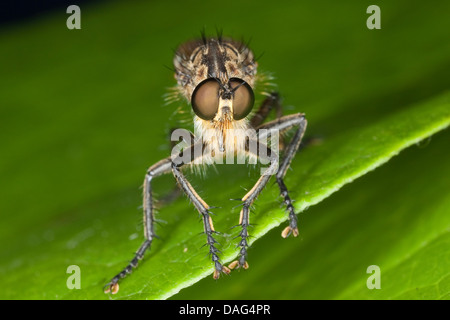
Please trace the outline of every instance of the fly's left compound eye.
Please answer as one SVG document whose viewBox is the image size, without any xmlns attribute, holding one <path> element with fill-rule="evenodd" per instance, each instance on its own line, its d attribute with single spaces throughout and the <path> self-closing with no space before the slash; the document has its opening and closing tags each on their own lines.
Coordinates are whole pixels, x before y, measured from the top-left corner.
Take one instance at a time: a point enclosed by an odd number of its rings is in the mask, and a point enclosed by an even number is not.
<svg viewBox="0 0 450 320">
<path fill-rule="evenodd" d="M 218 110 L 219 106 L 219 90 L 220 86 L 216 79 L 210 79 L 205 80 L 198 85 L 193 92 L 191 102 L 193 110 L 197 116 L 205 120 L 212 120 L 215 116 Z"/>
<path fill-rule="evenodd" d="M 230 84 L 232 88 L 233 92 L 233 118 L 236 120 L 240 120 L 244 118 L 249 114 L 253 107 L 254 103 L 254 94 L 252 88 L 244 81 L 240 79 L 231 79 Z"/>
</svg>

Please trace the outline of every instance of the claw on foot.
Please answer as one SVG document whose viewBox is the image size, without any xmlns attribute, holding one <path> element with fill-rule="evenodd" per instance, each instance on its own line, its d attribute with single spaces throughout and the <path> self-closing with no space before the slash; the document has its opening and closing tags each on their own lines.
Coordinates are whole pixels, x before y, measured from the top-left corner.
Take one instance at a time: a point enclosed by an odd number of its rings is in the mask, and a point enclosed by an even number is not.
<svg viewBox="0 0 450 320">
<path fill-rule="evenodd" d="M 228 265 L 228 268 L 232 270 L 237 267 L 239 263 L 238 260 L 236 260 L 232 262 Z"/>
<path fill-rule="evenodd" d="M 114 294 L 116 294 L 119 290 L 119 284 L 117 283 L 113 283 L 115 284 L 109 284 L 107 285 L 105 290 L 104 291 L 105 294 L 109 293 Z"/>
<path fill-rule="evenodd" d="M 246 260 L 242 266 L 241 266 L 238 260 L 236 260 L 232 262 L 228 265 L 228 268 L 232 270 L 236 268 L 236 267 L 239 268 L 248 269 L 249 267 L 249 265 L 247 261 Z"/>
<path fill-rule="evenodd" d="M 222 266 L 222 272 L 226 274 L 230 274 L 231 270 L 227 267 L 226 266 Z"/>
<path fill-rule="evenodd" d="M 298 228 L 293 228 L 289 226 L 288 226 L 282 231 L 281 236 L 284 238 L 286 238 L 292 233 L 294 237 L 297 237 L 299 234 Z"/>
<path fill-rule="evenodd" d="M 213 277 L 214 281 L 215 280 L 219 279 L 220 275 L 221 271 L 222 272 L 226 274 L 230 274 L 231 270 L 227 267 L 226 266 L 222 266 L 222 270 L 214 270 Z"/>
</svg>

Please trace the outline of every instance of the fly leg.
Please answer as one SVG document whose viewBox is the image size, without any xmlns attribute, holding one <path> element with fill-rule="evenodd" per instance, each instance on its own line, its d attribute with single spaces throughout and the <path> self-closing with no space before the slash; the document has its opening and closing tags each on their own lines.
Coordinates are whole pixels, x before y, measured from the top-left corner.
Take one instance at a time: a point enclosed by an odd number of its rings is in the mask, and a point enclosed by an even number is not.
<svg viewBox="0 0 450 320">
<path fill-rule="evenodd" d="M 257 153 L 251 150 L 256 148 L 247 148 L 247 152 L 251 153 L 261 159 L 261 152 L 262 148 L 266 148 L 266 156 L 270 161 L 270 165 L 266 172 L 259 179 L 251 190 L 242 198 L 243 202 L 243 208 L 240 215 L 240 221 L 241 231 L 239 235 L 241 239 L 238 246 L 240 247 L 239 258 L 229 264 L 228 268 L 233 269 L 237 267 L 248 268 L 248 263 L 246 260 L 248 244 L 249 208 L 266 185 L 272 175 L 275 175 L 276 180 L 285 203 L 290 223 L 282 232 L 282 236 L 287 237 L 291 232 L 294 236 L 298 235 L 297 219 L 288 190 L 283 179 L 292 160 L 299 147 L 301 140 L 306 129 L 306 120 L 303 114 L 296 114 L 285 116 L 258 127 L 265 130 L 260 130 L 258 133 Z M 286 148 L 284 156 L 280 162 L 279 160 L 278 153 L 272 149 L 259 142 L 269 136 L 272 130 L 283 131 L 296 126 L 298 128 L 293 137 Z"/>
<path fill-rule="evenodd" d="M 183 131 L 185 133 L 181 136 L 172 136 L 174 132 L 175 132 L 180 129 L 176 129 L 172 128 L 170 131 L 170 136 L 171 144 L 170 142 L 171 150 L 174 150 L 177 144 L 183 141 L 187 143 L 194 141 L 195 139 L 194 135 L 190 132 Z M 173 189 L 159 199 L 158 200 L 158 207 L 166 205 L 174 201 L 179 198 L 178 197 L 182 195 L 182 190 L 180 189 L 178 184 L 176 184 Z M 187 137 L 187 132 L 189 135 L 189 137 Z M 178 142 L 177 140 L 178 137 Z"/>
<path fill-rule="evenodd" d="M 270 163 L 269 167 L 264 172 L 252 188 L 242 199 L 243 203 L 243 207 L 240 213 L 240 217 L 239 224 L 241 228 L 241 231 L 239 235 L 241 239 L 238 245 L 240 249 L 238 260 L 231 262 L 228 267 L 231 269 L 238 268 L 248 269 L 248 264 L 246 260 L 247 256 L 247 248 L 249 247 L 248 238 L 249 237 L 248 228 L 250 224 L 249 219 L 250 208 L 258 196 L 265 187 L 270 179 L 270 177 L 277 172 L 279 161 L 278 153 L 268 147 L 264 144 L 260 143 L 257 141 L 250 141 L 246 146 L 246 152 L 261 159 L 263 158 Z M 260 151 L 264 148 L 264 158 Z M 257 147 L 248 147 L 253 145 Z"/>
<path fill-rule="evenodd" d="M 229 274 L 230 272 L 229 268 L 225 266 L 220 262 L 219 255 L 220 251 L 214 245 L 218 242 L 214 239 L 213 234 L 217 233 L 214 229 L 213 222 L 210 213 L 210 207 L 197 193 L 180 169 L 180 167 L 188 163 L 182 160 L 181 156 L 174 158 L 171 167 L 173 174 L 177 181 L 180 187 L 187 196 L 199 213 L 201 214 L 204 226 L 204 233 L 206 234 L 207 244 L 209 247 L 209 253 L 214 264 L 214 268 L 213 278 L 218 279 L 221 273 Z M 188 153 L 194 154 L 196 149 L 200 145 L 202 151 L 203 145 L 198 144 L 191 146 L 190 150 L 187 150 Z M 192 160 L 196 156 L 191 156 Z"/>
<path fill-rule="evenodd" d="M 250 123 L 254 129 L 260 126 L 268 116 L 271 110 L 275 110 L 276 114 L 276 118 L 282 118 L 282 108 L 279 94 L 275 92 L 271 92 L 264 100 L 259 108 L 250 120 Z"/>
<path fill-rule="evenodd" d="M 144 230 L 145 240 L 136 252 L 134 257 L 124 269 L 114 277 L 111 280 L 104 288 L 104 292 L 107 293 L 111 292 L 113 294 L 117 293 L 119 289 L 119 280 L 125 277 L 132 272 L 133 268 L 137 268 L 138 261 L 142 259 L 146 250 L 150 248 L 153 238 L 156 236 L 154 230 L 154 225 L 153 204 L 151 182 L 154 177 L 170 172 L 172 162 L 170 157 L 158 162 L 149 168 L 145 176 L 143 192 L 143 210 Z"/>
<path fill-rule="evenodd" d="M 262 125 L 259 129 L 267 129 L 269 130 L 260 131 L 266 134 L 272 130 L 283 131 L 293 127 L 298 127 L 294 135 L 285 150 L 283 158 L 280 163 L 280 165 L 276 174 L 276 180 L 280 190 L 280 194 L 284 199 L 284 203 L 288 212 L 289 224 L 282 232 L 282 237 L 287 238 L 292 232 L 293 236 L 298 236 L 297 216 L 296 216 L 288 190 L 284 182 L 284 178 L 293 158 L 298 150 L 304 133 L 306 129 L 307 122 L 303 114 L 299 114 L 289 115 Z"/>
</svg>

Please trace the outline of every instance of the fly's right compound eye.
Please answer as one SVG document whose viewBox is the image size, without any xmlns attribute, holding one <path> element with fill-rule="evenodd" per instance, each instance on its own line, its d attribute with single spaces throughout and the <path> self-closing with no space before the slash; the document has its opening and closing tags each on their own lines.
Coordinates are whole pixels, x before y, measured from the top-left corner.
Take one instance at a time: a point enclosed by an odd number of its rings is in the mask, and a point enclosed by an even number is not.
<svg viewBox="0 0 450 320">
<path fill-rule="evenodd" d="M 191 103 L 193 110 L 197 116 L 205 120 L 212 120 L 215 116 L 218 110 L 219 106 L 219 91 L 220 85 L 216 79 L 206 79 L 199 84 L 195 89 L 192 95 Z"/>
<path fill-rule="evenodd" d="M 240 120 L 244 118 L 249 114 L 253 107 L 254 103 L 254 94 L 252 88 L 244 81 L 240 79 L 231 79 L 230 83 L 233 90 L 233 116 L 234 120 Z"/>
</svg>

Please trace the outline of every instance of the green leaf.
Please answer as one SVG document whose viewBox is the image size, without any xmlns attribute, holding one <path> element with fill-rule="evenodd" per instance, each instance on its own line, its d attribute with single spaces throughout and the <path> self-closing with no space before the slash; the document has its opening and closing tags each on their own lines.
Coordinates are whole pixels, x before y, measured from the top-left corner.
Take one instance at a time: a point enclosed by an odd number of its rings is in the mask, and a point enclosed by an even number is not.
<svg viewBox="0 0 450 320">
<path fill-rule="evenodd" d="M 175 299 L 226 299 L 231 296 L 237 299 L 450 299 L 450 269 L 449 252 L 450 248 L 449 181 L 443 178 L 450 173 L 449 163 L 436 159 L 448 159 L 450 151 L 447 147 L 450 136 L 450 131 L 446 130 L 428 140 L 403 152 L 385 166 L 345 187 L 325 201 L 300 214 L 301 239 L 282 239 L 277 228 L 253 244 L 251 252 L 252 270 L 236 273 L 221 282 L 220 288 L 215 282 L 206 279 L 174 296 Z M 380 268 L 380 289 L 368 289 L 366 283 L 371 273 L 367 274 L 367 268 L 373 264 Z"/>
<path fill-rule="evenodd" d="M 378 177 L 368 173 L 403 150 L 444 129 L 450 122 L 449 86 L 450 48 L 446 41 L 449 4 L 440 3 L 432 7 L 411 3 L 407 13 L 401 4 L 382 3 L 382 30 L 368 30 L 365 26 L 367 4 L 327 3 L 327 11 L 319 4 L 239 3 L 240 10 L 229 16 L 206 15 L 200 6 L 181 1 L 174 3 L 103 4 L 82 6 L 82 30 L 67 30 L 61 12 L 5 29 L 0 35 L 2 70 L 0 81 L 2 156 L 0 160 L 1 195 L 0 256 L 1 299 L 141 299 L 237 297 L 286 298 L 448 298 L 448 287 L 448 209 L 445 155 L 447 132 L 421 150 L 407 150 L 396 159 L 399 164 Z M 253 37 L 252 47 L 258 56 L 264 50 L 259 69 L 273 71 L 284 101 L 285 113 L 305 112 L 308 119 L 307 137 L 321 137 L 322 144 L 307 147 L 297 155 L 285 180 L 297 207 L 301 218 L 301 239 L 279 239 L 287 216 L 280 204 L 276 185 L 269 186 L 260 196 L 251 215 L 252 246 L 249 255 L 250 269 L 214 282 L 210 276 L 213 269 L 204 244 L 203 226 L 193 206 L 183 197 L 159 209 L 157 231 L 159 237 L 133 274 L 122 281 L 118 295 L 106 296 L 101 289 L 130 260 L 143 239 L 139 188 L 147 167 L 170 153 L 167 132 L 175 124 L 169 120 L 177 106 L 162 106 L 165 88 L 174 84 L 171 72 L 161 66 L 171 64 L 173 46 L 198 34 L 204 25 L 210 30 L 222 25 L 226 35 Z M 213 218 L 225 263 L 236 257 L 236 239 L 239 210 L 230 198 L 241 198 L 256 180 L 258 171 L 242 166 L 221 166 L 204 177 L 188 175 L 208 204 L 220 206 Z M 368 291 L 365 286 L 368 263 L 381 266 L 382 291 Z M 81 267 L 81 290 L 67 288 L 68 267 L 74 265 Z M 173 178 L 169 176 L 155 180 L 156 196 L 162 197 L 173 189 Z M 327 201 L 323 200 L 362 175 L 368 175 L 338 192 Z M 384 184 L 398 171 L 399 182 Z M 261 18 L 271 11 L 271 24 Z M 220 11 L 219 4 L 210 4 L 208 9 Z M 381 241 L 372 241 L 365 248 L 368 239 L 380 236 Z M 389 215 L 389 209 L 397 207 L 398 214 Z M 204 295 L 203 287 L 214 288 Z"/>
</svg>

